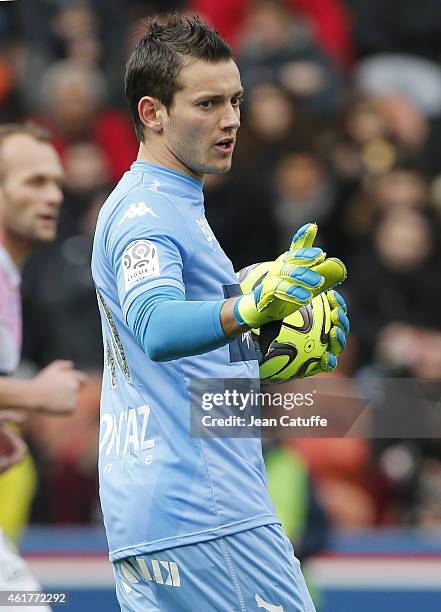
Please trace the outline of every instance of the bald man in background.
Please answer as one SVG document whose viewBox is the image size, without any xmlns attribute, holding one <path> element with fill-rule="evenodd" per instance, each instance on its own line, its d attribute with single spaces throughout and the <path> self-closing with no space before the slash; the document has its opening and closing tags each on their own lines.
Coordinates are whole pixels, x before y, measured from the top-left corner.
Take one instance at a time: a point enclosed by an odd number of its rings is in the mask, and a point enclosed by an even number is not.
<svg viewBox="0 0 441 612">
<path fill-rule="evenodd" d="M 53 415 L 68 415 L 74 410 L 80 388 L 85 380 L 85 375 L 74 369 L 72 362 L 63 360 L 54 361 L 32 378 L 24 380 L 12 376 L 20 360 L 22 324 L 20 287 L 22 268 L 34 246 L 52 242 L 56 237 L 59 214 L 63 199 L 62 186 L 64 175 L 60 160 L 50 141 L 49 133 L 32 124 L 9 124 L 0 126 L 0 474 L 0 557 L 0 590 L 39 590 L 39 585 L 24 562 L 16 553 L 2 532 L 1 528 L 9 516 L 24 520 L 27 516 L 35 485 L 35 472 L 26 445 L 19 435 L 17 426 L 29 412 L 42 412 Z M 29 610 L 49 610 L 49 607 L 28 607 Z"/>
</svg>

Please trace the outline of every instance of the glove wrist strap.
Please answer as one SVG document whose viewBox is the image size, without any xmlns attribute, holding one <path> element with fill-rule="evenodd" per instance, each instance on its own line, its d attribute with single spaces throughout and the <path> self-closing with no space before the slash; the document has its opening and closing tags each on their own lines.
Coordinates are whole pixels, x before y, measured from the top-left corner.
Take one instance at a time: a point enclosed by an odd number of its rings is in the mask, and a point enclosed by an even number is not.
<svg viewBox="0 0 441 612">
<path fill-rule="evenodd" d="M 254 294 L 246 294 L 238 299 L 235 303 L 233 310 L 233 314 L 236 322 L 241 326 L 246 325 L 252 328 L 260 327 L 261 322 L 259 321 L 260 317 L 255 305 Z"/>
<path fill-rule="evenodd" d="M 239 302 L 241 301 L 242 297 L 240 297 L 240 298 L 236 300 L 233 309 L 233 315 L 236 323 L 241 326 L 246 325 L 246 324 L 241 315 L 239 309 Z"/>
</svg>

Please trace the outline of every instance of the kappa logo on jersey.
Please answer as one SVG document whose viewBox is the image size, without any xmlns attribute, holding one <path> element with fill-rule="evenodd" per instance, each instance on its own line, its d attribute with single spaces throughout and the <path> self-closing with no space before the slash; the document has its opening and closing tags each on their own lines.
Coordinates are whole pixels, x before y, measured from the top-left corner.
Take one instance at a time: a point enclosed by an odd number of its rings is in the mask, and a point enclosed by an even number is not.
<svg viewBox="0 0 441 612">
<path fill-rule="evenodd" d="M 147 439 L 147 428 L 150 415 L 150 408 L 147 404 L 136 408 L 131 408 L 126 412 L 122 412 L 118 415 L 104 414 L 100 420 L 100 438 L 99 449 L 103 457 L 111 455 L 124 456 L 130 453 L 149 450 L 155 448 L 155 439 Z"/>
<path fill-rule="evenodd" d="M 125 286 L 126 291 L 138 283 L 150 277 L 158 276 L 160 272 L 159 260 L 157 248 L 151 241 L 145 240 L 136 240 L 128 245 L 123 254 L 123 263 Z"/>
<path fill-rule="evenodd" d="M 282 605 L 277 605 L 267 602 L 261 597 L 257 594 L 255 594 L 255 598 L 258 608 L 261 608 L 270 612 L 284 612 L 284 609 Z"/>
<path fill-rule="evenodd" d="M 160 218 L 151 208 L 147 206 L 145 202 L 141 201 L 142 202 L 132 204 L 129 208 L 125 213 L 119 222 L 118 225 L 123 223 L 126 219 L 131 219 L 135 217 L 140 217 L 149 214 L 156 218 Z M 154 184 L 152 184 L 151 189 L 154 190 L 158 188 L 153 186 Z"/>
<path fill-rule="evenodd" d="M 147 561 L 141 557 L 137 558 L 134 557 L 129 560 L 124 560 L 120 563 L 121 573 L 121 581 L 126 592 L 128 593 L 133 590 L 130 584 L 135 584 L 139 582 L 139 578 L 137 574 L 137 570 L 146 581 L 155 582 L 159 585 L 177 587 L 181 587 L 179 568 L 176 562 L 170 561 L 163 561 L 155 559 Z"/>
</svg>

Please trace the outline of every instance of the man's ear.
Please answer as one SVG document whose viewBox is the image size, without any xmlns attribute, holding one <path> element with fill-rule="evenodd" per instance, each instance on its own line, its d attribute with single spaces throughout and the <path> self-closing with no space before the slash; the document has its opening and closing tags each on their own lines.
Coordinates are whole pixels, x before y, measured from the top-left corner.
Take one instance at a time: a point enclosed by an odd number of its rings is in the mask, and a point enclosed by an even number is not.
<svg viewBox="0 0 441 612">
<path fill-rule="evenodd" d="M 162 111 L 161 113 L 162 105 L 158 99 L 148 96 L 144 96 L 139 100 L 138 107 L 138 113 L 141 121 L 146 128 L 157 133 L 161 132 L 163 127 L 162 122 Z"/>
</svg>

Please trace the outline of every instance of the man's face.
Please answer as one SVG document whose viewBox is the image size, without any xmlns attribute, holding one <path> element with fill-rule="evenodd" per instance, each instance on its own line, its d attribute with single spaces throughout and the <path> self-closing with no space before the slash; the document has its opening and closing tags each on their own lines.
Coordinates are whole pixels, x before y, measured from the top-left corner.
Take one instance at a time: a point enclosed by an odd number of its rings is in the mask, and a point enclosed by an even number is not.
<svg viewBox="0 0 441 612">
<path fill-rule="evenodd" d="M 240 103 L 243 92 L 238 68 L 232 60 L 220 63 L 213 63 L 192 59 L 190 63 L 182 69 L 179 79 L 182 89 L 175 94 L 173 105 L 163 120 L 163 128 L 164 144 L 170 153 L 182 164 L 198 177 L 212 173 L 225 173 L 230 169 L 237 131 L 240 125 Z"/>
<path fill-rule="evenodd" d="M 64 176 L 60 160 L 55 150 L 50 144 L 41 142 L 26 134 L 15 134 L 6 138 L 0 148 L 0 164 L 1 168 L 0 185 L 0 222 L 5 232 L 30 244 L 49 242 L 55 239 L 56 235 L 59 213 L 63 197 L 61 186 Z"/>
</svg>

